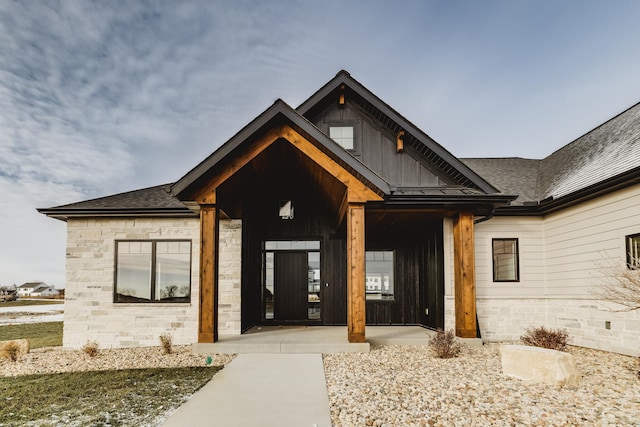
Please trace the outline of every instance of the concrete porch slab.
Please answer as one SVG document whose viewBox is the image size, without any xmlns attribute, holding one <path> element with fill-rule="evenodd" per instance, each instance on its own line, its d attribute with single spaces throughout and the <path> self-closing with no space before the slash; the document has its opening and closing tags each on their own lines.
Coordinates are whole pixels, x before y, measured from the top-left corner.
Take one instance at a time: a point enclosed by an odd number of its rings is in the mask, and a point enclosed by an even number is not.
<svg viewBox="0 0 640 427">
<path fill-rule="evenodd" d="M 347 330 L 345 326 L 263 326 L 251 328 L 246 334 L 230 336 L 220 336 L 218 343 L 197 343 L 193 345 L 193 351 L 200 354 L 217 353 L 237 354 L 258 353 L 316 353 L 369 352 L 372 345 L 404 345 L 427 346 L 429 340 L 435 332 L 418 326 L 367 326 L 366 331 L 367 343 L 348 343 L 347 338 Z"/>
</svg>

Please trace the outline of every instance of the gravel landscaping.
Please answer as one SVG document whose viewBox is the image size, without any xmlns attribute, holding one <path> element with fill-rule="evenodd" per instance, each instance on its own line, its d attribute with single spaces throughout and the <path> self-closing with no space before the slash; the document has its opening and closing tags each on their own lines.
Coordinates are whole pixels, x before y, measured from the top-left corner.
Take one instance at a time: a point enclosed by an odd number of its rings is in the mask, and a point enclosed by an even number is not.
<svg viewBox="0 0 640 427">
<path fill-rule="evenodd" d="M 96 357 L 90 357 L 82 350 L 65 350 L 60 347 L 49 347 L 34 349 L 29 353 L 20 357 L 18 361 L 14 363 L 0 357 L 0 376 L 14 376 L 21 375 L 84 371 L 96 371 L 118 369 L 186 367 L 207 366 L 207 356 L 191 353 L 191 346 L 173 346 L 173 354 L 163 354 L 161 347 L 142 347 L 118 349 L 101 349 Z M 220 355 L 211 355 L 210 365 L 221 366 L 227 364 L 233 359 L 233 355 L 218 354 Z"/>
<path fill-rule="evenodd" d="M 389 427 L 432 426 L 640 426 L 640 379 L 636 376 L 639 369 L 637 358 L 570 346 L 568 352 L 574 355 L 576 365 L 583 375 L 582 383 L 576 388 L 563 388 L 526 382 L 503 376 L 501 372 L 499 345 L 492 344 L 482 347 L 464 347 L 461 356 L 453 359 L 438 359 L 432 356 L 427 347 L 401 346 L 378 346 L 367 354 L 332 354 L 323 356 L 333 427 L 362 426 L 385 426 Z M 157 347 L 100 350 L 98 357 L 90 358 L 81 350 L 64 350 L 59 347 L 35 349 L 15 363 L 0 358 L 0 376 L 46 373 L 154 367 L 207 366 L 206 356 L 193 354 L 190 346 L 176 346 L 174 354 L 166 355 Z M 211 365 L 225 365 L 234 358 L 230 355 L 212 355 Z"/>
<path fill-rule="evenodd" d="M 451 359 L 438 359 L 431 356 L 427 347 L 380 346 L 375 348 L 368 354 L 335 354 L 323 356 L 334 427 L 363 426 L 594 426 L 640 426 L 640 380 L 637 376 L 638 367 L 636 358 L 570 346 L 568 352 L 574 355 L 576 365 L 583 375 L 582 384 L 575 388 L 562 388 L 527 382 L 503 376 L 501 372 L 499 345 L 493 344 L 480 347 L 464 347 L 460 357 Z"/>
</svg>

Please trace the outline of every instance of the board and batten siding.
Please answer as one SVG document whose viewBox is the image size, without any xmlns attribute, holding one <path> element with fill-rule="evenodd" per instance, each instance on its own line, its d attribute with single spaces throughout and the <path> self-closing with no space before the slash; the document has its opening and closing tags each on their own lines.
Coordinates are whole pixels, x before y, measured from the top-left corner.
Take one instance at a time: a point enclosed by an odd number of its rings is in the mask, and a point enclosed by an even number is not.
<svg viewBox="0 0 640 427">
<path fill-rule="evenodd" d="M 317 119 L 315 123 L 326 135 L 330 126 L 354 126 L 354 150 L 349 152 L 394 186 L 418 187 L 423 186 L 437 186 L 453 183 L 431 170 L 426 162 L 420 160 L 421 154 L 413 154 L 411 147 L 405 146 L 404 152 L 397 152 L 396 135 L 392 134 L 370 118 L 355 105 L 348 101 L 344 107 L 334 107 L 325 112 L 321 119 Z"/>
</svg>

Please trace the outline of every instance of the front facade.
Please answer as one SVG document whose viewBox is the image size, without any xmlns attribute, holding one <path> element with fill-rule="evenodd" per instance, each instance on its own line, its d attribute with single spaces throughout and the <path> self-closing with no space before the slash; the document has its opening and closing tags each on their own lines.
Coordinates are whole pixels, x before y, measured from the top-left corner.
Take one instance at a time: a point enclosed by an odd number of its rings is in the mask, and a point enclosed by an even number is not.
<svg viewBox="0 0 640 427">
<path fill-rule="evenodd" d="M 295 110 L 279 100 L 178 182 L 40 211 L 68 222 L 67 271 L 64 346 L 81 347 L 91 338 L 105 347 L 156 345 L 160 333 L 171 332 L 176 343 L 215 342 L 222 335 L 235 335 L 259 325 L 345 325 L 348 342 L 365 342 L 367 325 L 420 325 L 430 328 L 455 328 L 457 336 L 516 340 L 526 326 L 570 326 L 569 318 L 580 324 L 584 310 L 592 310 L 589 322 L 570 329 L 579 345 L 600 346 L 596 304 L 585 292 L 589 285 L 575 286 L 564 272 L 555 272 L 570 249 L 553 227 L 570 229 L 577 215 L 589 215 L 593 204 L 609 205 L 607 197 L 620 197 L 620 209 L 637 209 L 640 187 L 632 185 L 579 200 L 550 212 L 532 209 L 524 184 L 517 189 L 499 185 L 491 171 L 505 172 L 503 166 L 456 158 L 343 71 Z M 640 340 L 640 327 L 633 333 L 634 317 L 626 314 L 628 320 L 610 320 L 621 337 L 615 351 L 621 351 Z M 640 221 L 631 214 L 623 221 L 632 236 Z M 620 226 L 601 232 L 620 241 Z M 567 301 L 586 300 L 572 311 Z M 496 268 L 496 252 L 502 255 Z"/>
</svg>

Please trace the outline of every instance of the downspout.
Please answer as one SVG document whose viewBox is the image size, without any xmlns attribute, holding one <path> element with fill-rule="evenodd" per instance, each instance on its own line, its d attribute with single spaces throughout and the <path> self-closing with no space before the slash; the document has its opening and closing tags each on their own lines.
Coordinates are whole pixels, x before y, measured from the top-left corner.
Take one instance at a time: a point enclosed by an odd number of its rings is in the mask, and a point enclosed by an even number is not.
<svg viewBox="0 0 640 427">
<path fill-rule="evenodd" d="M 474 225 L 484 222 L 493 218 L 494 217 L 495 209 L 495 207 L 489 214 L 484 217 L 480 218 L 474 220 Z"/>
</svg>

